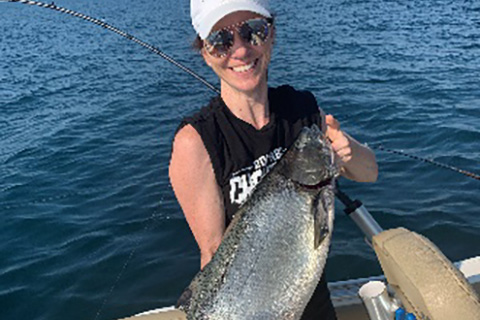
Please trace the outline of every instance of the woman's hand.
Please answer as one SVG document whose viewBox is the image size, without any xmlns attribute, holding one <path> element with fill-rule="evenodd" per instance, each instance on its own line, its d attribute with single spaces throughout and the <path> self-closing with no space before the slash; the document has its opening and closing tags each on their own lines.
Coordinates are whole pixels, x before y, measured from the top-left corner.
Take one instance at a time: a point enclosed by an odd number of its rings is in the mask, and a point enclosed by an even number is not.
<svg viewBox="0 0 480 320">
<path fill-rule="evenodd" d="M 340 123 L 331 115 L 325 115 L 325 121 L 327 125 L 326 134 L 327 138 L 331 141 L 332 148 L 335 153 L 335 159 L 336 163 L 339 168 L 343 168 L 352 158 L 352 149 L 350 145 L 350 142 L 346 135 L 340 130 Z"/>
<path fill-rule="evenodd" d="M 325 115 L 325 122 L 327 126 L 326 133 L 327 138 L 331 141 L 332 148 L 335 154 L 335 161 L 344 177 L 360 182 L 375 182 L 378 176 L 378 168 L 374 153 L 366 146 L 360 143 L 340 129 L 340 123 L 331 115 Z"/>
</svg>

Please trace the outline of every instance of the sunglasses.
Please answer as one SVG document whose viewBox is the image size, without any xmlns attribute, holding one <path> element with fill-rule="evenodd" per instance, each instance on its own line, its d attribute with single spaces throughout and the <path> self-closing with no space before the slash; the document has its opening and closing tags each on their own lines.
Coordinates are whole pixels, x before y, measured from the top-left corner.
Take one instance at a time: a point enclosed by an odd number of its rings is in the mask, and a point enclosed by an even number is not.
<svg viewBox="0 0 480 320">
<path fill-rule="evenodd" d="M 264 44 L 268 39 L 270 32 L 270 28 L 273 24 L 273 18 L 256 18 L 247 20 L 231 26 L 226 27 L 216 31 L 211 32 L 204 41 L 204 47 L 209 54 L 215 57 L 225 57 L 231 49 L 234 43 L 234 31 L 235 29 L 242 40 L 254 46 L 259 46 Z"/>
</svg>

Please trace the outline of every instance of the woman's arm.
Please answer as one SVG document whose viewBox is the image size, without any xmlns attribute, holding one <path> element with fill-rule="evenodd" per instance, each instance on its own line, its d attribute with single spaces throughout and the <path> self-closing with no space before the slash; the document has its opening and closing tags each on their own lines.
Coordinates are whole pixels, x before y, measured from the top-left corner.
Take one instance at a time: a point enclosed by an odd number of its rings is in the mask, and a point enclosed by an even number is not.
<svg viewBox="0 0 480 320">
<path fill-rule="evenodd" d="M 340 130 L 340 124 L 332 115 L 325 116 L 325 121 L 327 125 L 326 135 L 332 142 L 332 147 L 336 154 L 336 159 L 341 171 L 342 175 L 349 179 L 361 182 L 376 182 L 378 175 L 378 166 L 376 162 L 375 155 L 367 146 L 361 144 L 353 138 L 344 132 Z"/>
<path fill-rule="evenodd" d="M 176 135 L 173 144 L 172 156 L 170 161 L 169 172 L 170 181 L 178 201 L 199 247 L 201 255 L 201 269 L 210 261 L 221 242 L 225 229 L 225 216 L 221 192 L 217 183 L 209 155 L 198 133 L 191 125 L 187 125 L 180 130 Z"/>
</svg>

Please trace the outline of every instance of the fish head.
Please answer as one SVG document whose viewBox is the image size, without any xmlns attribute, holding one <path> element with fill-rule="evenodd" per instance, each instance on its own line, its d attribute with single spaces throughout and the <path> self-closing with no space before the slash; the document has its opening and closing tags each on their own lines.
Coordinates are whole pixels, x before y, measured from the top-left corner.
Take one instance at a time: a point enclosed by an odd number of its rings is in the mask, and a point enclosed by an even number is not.
<svg viewBox="0 0 480 320">
<path fill-rule="evenodd" d="M 292 146 L 283 157 L 280 168 L 277 171 L 288 179 L 305 187 L 315 187 L 330 181 L 338 176 L 338 171 L 334 161 L 334 154 L 330 142 L 316 124 L 311 126 L 303 128 L 299 135 Z"/>
</svg>

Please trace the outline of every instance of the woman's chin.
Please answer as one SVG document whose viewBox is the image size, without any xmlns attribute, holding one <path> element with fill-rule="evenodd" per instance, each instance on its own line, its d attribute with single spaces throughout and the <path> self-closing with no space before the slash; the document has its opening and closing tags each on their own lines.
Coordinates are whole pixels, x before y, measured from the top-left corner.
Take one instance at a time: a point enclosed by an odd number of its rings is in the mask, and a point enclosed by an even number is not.
<svg viewBox="0 0 480 320">
<path fill-rule="evenodd" d="M 250 74 L 240 74 L 238 75 L 234 74 L 229 81 L 225 81 L 229 87 L 234 90 L 239 92 L 250 93 L 254 92 L 258 90 L 263 90 L 266 86 L 265 87 L 266 81 L 266 76 L 261 76 L 257 74 L 252 73 Z"/>
</svg>

